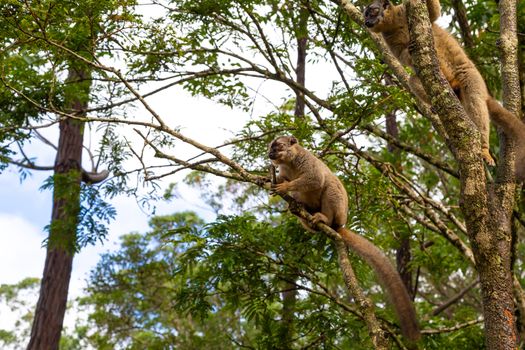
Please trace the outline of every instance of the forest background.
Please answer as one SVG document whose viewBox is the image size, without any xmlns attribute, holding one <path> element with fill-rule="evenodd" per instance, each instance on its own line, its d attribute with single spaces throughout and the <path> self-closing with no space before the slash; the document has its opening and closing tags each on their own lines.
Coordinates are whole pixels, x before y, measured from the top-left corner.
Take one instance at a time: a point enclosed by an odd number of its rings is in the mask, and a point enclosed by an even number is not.
<svg viewBox="0 0 525 350">
<path fill-rule="evenodd" d="M 462 170 L 462 155 L 448 150 L 454 136 L 444 110 L 417 100 L 406 88 L 406 73 L 393 63 L 380 39 L 364 30 L 359 13 L 367 2 L 262 1 L 258 2 L 205 1 L 99 2 L 44 1 L 26 2 L 11 0 L 1 3 L 2 24 L 0 111 L 3 171 L 1 177 L 2 281 L 3 314 L 11 307 L 20 323 L 1 324 L 0 341 L 15 349 L 45 341 L 58 345 L 58 335 L 45 335 L 32 319 L 48 320 L 35 309 L 35 299 L 54 285 L 23 277 L 40 277 L 45 262 L 50 276 L 55 272 L 50 256 L 77 267 L 70 285 L 70 304 L 68 313 L 83 317 L 71 320 L 60 341 L 60 349 L 108 348 L 349 348 L 380 347 L 364 325 L 363 314 L 345 288 L 334 247 L 324 235 L 307 235 L 283 204 L 261 187 L 260 177 L 267 176 L 266 144 L 278 134 L 292 134 L 324 160 L 344 182 L 350 197 L 349 227 L 372 241 L 393 260 L 413 297 L 424 333 L 421 348 L 494 348 L 494 344 L 513 348 L 512 331 L 486 329 L 487 285 L 498 284 L 509 291 L 513 316 L 510 328 L 523 335 L 523 275 L 521 268 L 523 228 L 521 197 L 507 177 L 511 151 L 506 150 L 504 138 L 493 129 L 492 153 L 499 156 L 499 168 L 487 169 L 477 158 L 480 193 L 490 193 L 495 183 L 505 183 L 508 212 L 495 216 L 485 195 L 465 204 L 464 187 L 471 174 Z M 525 4 L 509 1 L 452 1 L 443 1 L 441 25 L 455 34 L 480 69 L 493 95 L 504 100 L 509 109 L 519 115 L 524 109 L 525 59 L 524 33 L 525 17 Z M 505 284 L 487 277 L 480 285 L 474 257 L 484 249 L 470 249 L 480 231 L 471 224 L 472 204 L 490 221 L 507 223 L 500 231 L 510 244 L 502 246 Z M 371 270 L 354 256 L 351 260 L 362 288 L 373 302 L 390 346 L 404 347 L 395 319 Z M 511 31 L 515 35 L 514 67 L 507 63 L 503 35 Z M 507 81 L 508 67 L 514 68 L 518 88 Z M 62 320 L 42 321 L 59 333 Z M 508 5 L 516 11 L 502 20 L 499 12 Z M 80 291 L 86 271 L 91 270 L 85 291 Z M 55 284 L 68 287 L 68 277 Z M 476 155 L 475 142 L 467 147 Z M 494 312 L 504 318 L 505 308 Z M 112 252 L 98 257 L 109 246 Z"/>
</svg>

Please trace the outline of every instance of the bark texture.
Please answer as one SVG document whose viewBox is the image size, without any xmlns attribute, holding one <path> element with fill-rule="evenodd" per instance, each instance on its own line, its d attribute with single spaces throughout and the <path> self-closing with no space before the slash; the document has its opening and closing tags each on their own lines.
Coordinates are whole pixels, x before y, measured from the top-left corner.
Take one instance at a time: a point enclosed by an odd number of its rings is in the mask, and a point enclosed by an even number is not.
<svg viewBox="0 0 525 350">
<path fill-rule="evenodd" d="M 74 253 L 76 249 L 80 191 L 80 186 L 82 174 L 81 167 L 83 136 L 83 123 L 69 119 L 65 119 L 60 122 L 59 144 L 54 169 L 54 185 L 52 214 L 46 258 L 41 286 L 32 327 L 28 350 L 58 350 L 66 307 Z M 73 113 L 80 114 L 87 108 L 87 99 L 75 97 L 70 95 L 69 105 Z M 87 78 L 88 74 L 80 69 L 71 67 L 69 71 L 67 82 L 71 84 Z"/>
<path fill-rule="evenodd" d="M 470 27 L 467 16 L 465 7 L 462 0 L 452 0 L 451 3 L 454 9 L 456 19 L 459 26 L 460 31 L 463 43 L 466 48 L 470 49 L 474 46 L 474 42 L 472 36 Z"/>
<path fill-rule="evenodd" d="M 469 238 L 471 242 L 478 272 L 480 277 L 483 302 L 486 342 L 488 349 L 515 349 L 517 345 L 512 289 L 511 256 L 511 233 L 510 216 L 513 204 L 513 190 L 514 186 L 513 182 L 497 183 L 493 186 L 487 186 L 483 165 L 480 155 L 480 136 L 472 122 L 468 119 L 459 102 L 440 71 L 435 52 L 431 28 L 425 3 L 415 0 L 408 0 L 407 7 L 411 41 L 410 50 L 416 71 L 434 108 L 439 116 L 450 139 L 451 149 L 459 166 L 461 192 L 460 205 L 465 218 Z"/>
<path fill-rule="evenodd" d="M 302 8 L 299 10 L 298 27 L 296 35 L 297 45 L 296 83 L 304 87 L 305 85 L 306 61 L 308 38 L 308 28 L 307 28 L 309 13 L 306 8 Z M 305 97 L 303 91 L 296 90 L 296 101 L 294 115 L 297 118 L 304 117 L 305 109 Z"/>
<path fill-rule="evenodd" d="M 504 106 L 518 117 L 521 117 L 520 113 L 524 107 L 520 81 L 519 44 L 517 33 L 517 0 L 503 0 L 499 2 L 500 20 L 500 42 L 503 100 Z M 498 198 L 503 205 L 510 208 L 499 218 L 501 222 L 512 220 L 512 207 L 514 204 L 514 195 L 516 188 L 513 183 L 507 183 L 505 173 L 514 169 L 514 143 L 507 139 L 503 133 L 499 131 L 500 147 L 500 159 L 502 159 L 498 171 L 498 181 L 495 186 L 497 191 L 503 194 Z M 525 335 L 525 303 L 523 289 L 514 275 L 514 295 L 516 299 L 516 306 L 519 312 L 516 314 L 520 317 L 519 328 L 520 336 L 522 343 Z M 515 244 L 515 240 L 511 240 L 511 245 Z M 514 249 L 512 246 L 510 255 Z"/>
<path fill-rule="evenodd" d="M 289 347 L 295 334 L 294 329 L 294 314 L 296 306 L 297 295 L 296 284 L 288 281 L 283 284 L 284 289 L 281 295 L 283 305 L 282 312 L 282 324 L 280 342 L 283 349 Z M 308 13 L 306 9 L 299 10 L 299 26 L 297 34 L 297 52 L 296 75 L 296 81 L 298 85 L 305 87 L 306 61 L 308 36 L 307 35 Z M 296 120 L 304 118 L 305 112 L 305 95 L 300 91 L 296 89 L 296 97 L 294 115 Z"/>
<path fill-rule="evenodd" d="M 338 255 L 339 263 L 347 288 L 356 301 L 367 325 L 371 340 L 376 350 L 389 348 L 385 332 L 383 331 L 379 322 L 376 317 L 373 305 L 369 298 L 366 297 L 359 285 L 351 264 L 349 260 L 347 247 L 344 241 L 337 237 L 334 241 Z"/>
</svg>

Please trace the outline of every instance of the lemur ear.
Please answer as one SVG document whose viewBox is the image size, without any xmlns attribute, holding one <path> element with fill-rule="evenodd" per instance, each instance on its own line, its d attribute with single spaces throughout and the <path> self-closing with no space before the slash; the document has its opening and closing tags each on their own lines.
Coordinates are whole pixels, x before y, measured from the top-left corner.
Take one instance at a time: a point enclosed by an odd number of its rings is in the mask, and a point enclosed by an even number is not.
<svg viewBox="0 0 525 350">
<path fill-rule="evenodd" d="M 383 0 L 383 8 L 385 9 L 390 6 L 390 1 L 388 0 Z"/>
<path fill-rule="evenodd" d="M 298 140 L 293 136 L 291 136 L 290 139 L 290 145 L 292 145 L 298 143 Z"/>
</svg>

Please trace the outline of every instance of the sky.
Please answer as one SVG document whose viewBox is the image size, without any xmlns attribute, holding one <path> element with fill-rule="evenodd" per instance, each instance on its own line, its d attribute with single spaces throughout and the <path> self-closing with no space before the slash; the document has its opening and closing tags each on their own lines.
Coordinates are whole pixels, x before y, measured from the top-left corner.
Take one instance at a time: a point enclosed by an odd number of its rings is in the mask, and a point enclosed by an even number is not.
<svg viewBox="0 0 525 350">
<path fill-rule="evenodd" d="M 26 277 L 38 277 L 42 274 L 45 251 L 41 244 L 46 235 L 43 229 L 49 223 L 51 207 L 51 192 L 39 190 L 45 178 L 49 176 L 49 172 L 35 172 L 22 183 L 16 167 L 10 167 L 0 175 L 0 272 L 0 283 L 14 283 Z M 280 85 L 270 82 L 261 83 L 259 80 L 254 86 L 259 95 L 251 113 L 234 110 L 210 101 L 204 98 L 192 97 L 184 91 L 171 89 L 146 99 L 158 113 L 175 126 L 181 126 L 183 134 L 209 145 L 219 145 L 241 128 L 250 117 L 267 112 L 274 108 L 267 99 L 277 105 L 283 102 L 282 97 L 288 96 Z M 138 204 L 128 198 L 119 197 L 111 203 L 117 208 L 117 217 L 110 225 L 110 234 L 104 243 L 86 247 L 75 257 L 71 291 L 73 295 L 79 293 L 86 273 L 94 266 L 100 253 L 115 248 L 119 236 L 132 231 L 143 232 L 147 230 L 148 214 L 142 210 Z M 213 214 L 192 189 L 182 186 L 180 190 L 180 197 L 168 203 L 158 203 L 157 214 L 167 214 L 180 210 L 193 209 L 209 220 L 213 219 Z M 332 78 L 336 75 L 333 67 L 316 63 L 315 69 L 307 68 L 307 87 L 319 91 L 330 91 Z M 30 155 L 38 157 L 38 165 L 53 165 L 55 152 L 47 146 L 40 143 L 30 145 L 27 149 Z M 446 27 L 451 20 L 445 16 L 439 19 L 440 26 Z M 58 134 L 56 130 L 50 134 L 50 139 L 55 139 Z M 167 178 L 165 183 L 173 182 L 180 178 Z"/>
<path fill-rule="evenodd" d="M 46 249 L 42 244 L 47 235 L 44 229 L 50 222 L 52 202 L 52 191 L 39 189 L 51 172 L 33 172 L 22 182 L 17 168 L 11 166 L 0 175 L 0 284 L 14 284 L 28 277 L 41 278 L 44 266 Z M 203 98 L 191 97 L 186 92 L 173 90 L 148 99 L 157 112 L 175 125 L 181 126 L 185 135 L 196 139 L 208 145 L 220 145 L 242 127 L 249 117 L 246 113 L 217 104 Z M 102 254 L 119 248 L 119 236 L 132 232 L 147 232 L 151 211 L 147 211 L 134 200 L 123 196 L 118 196 L 110 201 L 117 211 L 117 216 L 109 225 L 109 233 L 106 239 L 102 242 L 84 247 L 74 258 L 69 291 L 69 301 L 82 295 L 90 272 L 96 265 Z M 156 202 L 155 215 L 169 214 L 180 211 L 189 210 L 195 211 L 207 221 L 212 221 L 216 215 L 200 198 L 198 191 L 181 183 L 177 187 L 177 197 L 169 202 Z M 37 164 L 53 165 L 55 151 L 39 142 L 26 147 L 27 155 L 39 157 Z M 13 330 L 20 314 L 11 312 L 5 305 L 0 304 L 0 329 Z M 73 329 L 77 317 L 83 317 L 71 308 L 66 314 L 64 324 L 66 328 Z M 165 178 L 160 184 L 166 186 L 172 182 L 179 182 L 185 174 Z M 58 133 L 56 130 L 45 136 L 52 140 L 57 139 Z M 26 294 L 26 300 L 34 299 L 35 306 L 38 295 Z M 22 349 L 27 344 L 16 344 L 8 349 Z M 177 108 L 173 107 L 172 103 L 177 103 Z"/>
<path fill-rule="evenodd" d="M 50 222 L 52 201 L 52 193 L 48 190 L 39 190 L 45 180 L 52 172 L 33 172 L 22 182 L 17 167 L 11 166 L 0 175 L 0 285 L 16 283 L 27 277 L 36 277 L 41 278 L 45 259 L 45 249 L 43 242 L 47 235 L 44 228 Z M 283 103 L 285 97 L 291 96 L 290 90 L 282 88 L 282 84 L 269 81 L 256 81 L 253 85 L 254 104 L 252 110 L 248 112 L 237 110 L 215 103 L 204 98 L 193 97 L 179 88 L 173 88 L 147 98 L 148 103 L 173 127 L 179 126 L 183 134 L 210 146 L 216 146 L 233 137 L 237 131 L 241 129 L 249 119 L 275 110 L 275 106 Z M 119 196 L 110 202 L 116 208 L 117 216 L 109 225 L 109 234 L 104 242 L 84 247 L 74 258 L 69 293 L 69 298 L 73 299 L 81 295 L 90 271 L 95 267 L 102 253 L 118 249 L 120 235 L 132 232 L 147 232 L 150 213 L 145 211 L 134 199 Z M 207 221 L 213 220 L 215 213 L 200 199 L 198 191 L 181 184 L 178 188 L 178 197 L 171 201 L 157 203 L 156 215 L 168 214 L 185 210 L 194 210 Z M 315 67 L 307 67 L 307 87 L 325 96 L 331 89 L 332 79 L 328 78 L 338 75 L 334 67 L 316 62 Z M 35 142 L 24 149 L 30 157 L 37 157 L 37 165 L 50 165 L 54 164 L 55 150 L 39 142 Z M 13 320 L 6 316 L 5 311 L 0 308 L 0 329 L 8 326 Z M 163 179 L 162 184 L 167 185 L 172 182 L 178 182 L 184 174 Z M 58 136 L 58 129 L 47 132 L 46 137 L 56 143 Z M 152 87 L 143 85 L 140 92 L 151 91 Z M 138 108 L 136 113 L 144 113 L 145 118 L 150 116 L 143 109 Z M 74 321 L 66 314 L 66 324 Z"/>
<path fill-rule="evenodd" d="M 52 173 L 33 171 L 25 180 L 21 180 L 17 167 L 9 166 L 0 176 L 0 284 L 14 284 L 28 277 L 41 278 L 44 266 L 46 252 L 43 242 L 47 235 L 44 229 L 50 222 L 52 202 L 52 191 L 40 189 L 44 181 Z M 257 89 L 259 96 L 254 96 L 254 109 L 248 112 L 229 108 L 201 97 L 193 97 L 179 88 L 164 91 L 158 95 L 147 98 L 147 102 L 173 127 L 178 126 L 183 134 L 210 146 L 217 146 L 232 138 L 246 123 L 251 118 L 274 109 L 273 103 L 282 103 L 281 97 L 290 95 L 272 82 L 258 83 Z M 82 295 L 90 272 L 96 265 L 103 253 L 119 249 L 119 236 L 132 232 L 147 232 L 151 212 L 144 209 L 132 198 L 118 196 L 110 201 L 117 211 L 117 216 L 109 225 L 109 234 L 103 242 L 87 246 L 75 255 L 69 290 L 69 301 Z M 161 185 L 166 186 L 170 183 L 177 182 L 177 197 L 169 202 L 156 202 L 155 215 L 171 214 L 178 211 L 193 210 L 207 221 L 212 221 L 216 215 L 202 200 L 198 191 L 180 182 L 185 173 L 162 179 Z M 36 142 L 27 146 L 25 150 L 29 157 L 37 157 L 37 165 L 53 165 L 56 151 L 40 142 Z M 13 313 L 0 303 L 0 329 L 12 330 L 19 314 Z M 66 314 L 65 327 L 72 329 L 78 316 L 75 310 L 69 310 Z M 54 130 L 44 135 L 50 140 L 57 142 L 59 130 Z M 145 113 L 141 119 L 149 116 L 143 109 L 138 108 L 136 113 Z M 184 147 L 176 146 L 177 155 L 185 151 Z M 29 295 L 28 299 L 34 298 L 35 306 L 38 295 Z M 126 136 L 139 140 L 134 133 Z M 11 348 L 16 349 L 25 344 L 18 344 Z M 88 163 L 84 152 L 84 164 Z M 144 91 L 151 90 L 146 87 Z M 85 140 L 90 138 L 86 135 Z"/>
<path fill-rule="evenodd" d="M 21 180 L 17 168 L 12 166 L 0 175 L 0 241 L 0 266 L 3 266 L 0 275 L 0 284 L 15 283 L 26 277 L 41 277 L 45 258 L 45 249 L 41 244 L 46 237 L 45 226 L 49 224 L 52 202 L 52 193 L 48 190 L 39 190 L 43 182 L 51 173 L 47 172 L 33 172 L 25 180 Z M 155 109 L 165 116 L 167 120 L 175 120 L 181 126 L 185 135 L 205 141 L 207 145 L 220 145 L 224 140 L 232 137 L 234 131 L 239 130 L 248 118 L 247 114 L 214 103 L 203 98 L 192 97 L 181 91 L 175 97 L 165 96 L 175 93 L 171 91 L 149 99 Z M 131 232 L 145 232 L 148 228 L 149 212 L 140 206 L 134 199 L 118 196 L 112 203 L 117 211 L 117 217 L 109 225 L 109 235 L 104 243 L 85 247 L 75 256 L 71 289 L 71 296 L 80 294 L 87 272 L 96 264 L 100 253 L 117 248 L 118 236 Z M 195 190 L 182 184 L 178 188 L 178 198 L 170 201 L 157 203 L 156 214 L 161 215 L 183 210 L 195 210 L 207 220 L 213 220 L 214 214 L 202 201 Z M 40 143 L 27 147 L 29 155 L 38 156 L 38 164 L 53 165 L 54 150 Z M 164 180 L 164 184 L 180 180 L 182 176 L 173 176 Z M 179 101 L 175 116 L 173 107 L 166 102 Z"/>
</svg>

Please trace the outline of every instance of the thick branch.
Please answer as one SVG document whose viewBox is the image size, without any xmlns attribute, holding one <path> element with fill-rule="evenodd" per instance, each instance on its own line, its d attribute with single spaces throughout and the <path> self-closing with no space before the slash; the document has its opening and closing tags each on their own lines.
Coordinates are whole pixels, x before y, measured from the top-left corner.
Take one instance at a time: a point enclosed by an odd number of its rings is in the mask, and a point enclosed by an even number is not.
<svg viewBox="0 0 525 350">
<path fill-rule="evenodd" d="M 507 109 L 518 116 L 521 109 L 521 92 L 519 78 L 518 51 L 517 22 L 517 4 L 516 0 L 500 0 L 499 3 L 501 35 L 500 33 L 501 64 L 502 76 L 503 98 L 504 104 Z"/>
<path fill-rule="evenodd" d="M 453 154 L 458 161 L 460 175 L 462 206 L 471 236 L 482 235 L 485 240 L 489 239 L 487 230 L 488 200 L 486 194 L 486 182 L 481 155 L 480 135 L 472 121 L 468 118 L 458 100 L 440 70 L 436 55 L 431 28 L 425 3 L 421 3 L 415 0 L 411 0 L 408 4 L 409 22 L 412 43 L 410 49 L 415 68 L 428 96 L 430 96 L 433 107 L 438 113 L 449 136 Z"/>
<path fill-rule="evenodd" d="M 81 169 L 82 175 L 82 181 L 91 184 L 95 184 L 104 181 L 110 174 L 109 170 L 104 170 L 100 172 L 89 172 L 84 169 Z M 55 169 L 55 166 L 43 166 L 37 165 L 31 162 L 21 162 L 13 160 L 9 160 L 9 163 L 24 168 L 32 170 L 43 171 L 51 171 Z"/>
<path fill-rule="evenodd" d="M 349 260 L 347 246 L 341 238 L 339 238 L 334 240 L 339 259 L 339 264 L 343 274 L 346 286 L 356 301 L 363 315 L 368 328 L 371 339 L 375 349 L 388 349 L 388 344 L 385 337 L 385 333 L 382 329 L 375 315 L 373 304 L 364 294 L 359 285 L 351 264 Z"/>
<path fill-rule="evenodd" d="M 502 0 L 499 2 L 500 20 L 500 38 L 501 64 L 503 91 L 503 99 L 505 107 L 519 117 L 522 106 L 518 53 L 517 20 L 517 0 Z M 507 137 L 501 130 L 498 134 L 500 141 L 500 157 L 501 161 L 498 168 L 498 180 L 502 180 L 495 185 L 495 192 L 497 195 L 494 206 L 501 210 L 496 225 L 499 227 L 506 227 L 509 235 L 512 235 L 510 223 L 513 217 L 512 213 L 515 199 L 514 195 L 516 188 L 514 182 L 506 181 L 502 181 L 509 178 L 508 174 L 512 174 L 515 166 L 515 143 Z M 523 338 L 525 331 L 523 324 L 525 323 L 525 294 L 515 275 L 513 277 L 514 295 L 521 320 L 521 322 L 517 322 L 521 325 L 520 333 Z M 512 246 L 509 249 L 514 250 Z"/>
<path fill-rule="evenodd" d="M 516 347 L 517 338 L 513 314 L 514 306 L 512 295 L 512 277 L 510 269 L 510 241 L 508 223 L 495 220 L 494 217 L 502 218 L 507 208 L 495 207 L 492 196 L 489 201 L 481 154 L 480 135 L 473 122 L 469 120 L 455 95 L 440 70 L 435 50 L 432 29 L 428 16 L 426 4 L 417 0 L 408 0 L 407 5 L 408 23 L 411 41 L 409 49 L 415 69 L 434 108 L 438 113 L 450 138 L 451 149 L 459 165 L 460 179 L 460 205 L 465 218 L 480 278 L 482 291 L 486 341 L 487 347 L 491 349 L 512 349 Z"/>
</svg>

